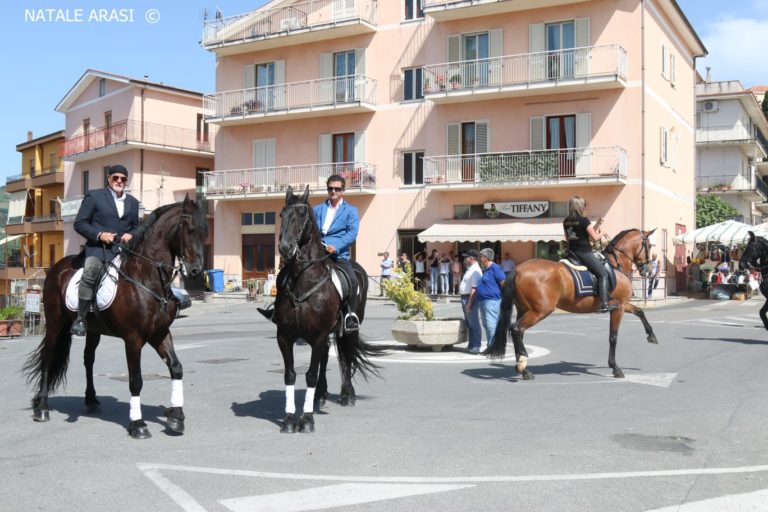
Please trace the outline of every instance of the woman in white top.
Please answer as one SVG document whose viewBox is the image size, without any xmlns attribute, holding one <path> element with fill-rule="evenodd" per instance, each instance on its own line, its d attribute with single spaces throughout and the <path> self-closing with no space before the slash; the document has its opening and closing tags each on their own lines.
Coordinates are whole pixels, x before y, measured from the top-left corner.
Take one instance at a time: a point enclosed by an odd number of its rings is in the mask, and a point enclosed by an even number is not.
<svg viewBox="0 0 768 512">
<path fill-rule="evenodd" d="M 416 283 L 416 290 L 423 290 L 426 280 L 426 264 L 425 257 L 424 253 L 420 252 L 415 255 L 414 262 L 414 276 Z"/>
<path fill-rule="evenodd" d="M 451 265 L 451 260 L 444 252 L 441 256 L 439 266 L 440 284 L 441 282 L 440 291 L 441 294 L 449 294 L 449 275 L 451 271 L 450 269 Z"/>
</svg>

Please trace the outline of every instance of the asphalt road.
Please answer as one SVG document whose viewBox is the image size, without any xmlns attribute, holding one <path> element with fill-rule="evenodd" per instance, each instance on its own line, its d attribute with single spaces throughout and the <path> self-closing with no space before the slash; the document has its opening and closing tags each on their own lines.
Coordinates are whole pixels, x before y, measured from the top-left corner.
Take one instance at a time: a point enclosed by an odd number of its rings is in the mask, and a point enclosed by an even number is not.
<svg viewBox="0 0 768 512">
<path fill-rule="evenodd" d="M 170 383 L 164 366 L 151 348 L 143 353 L 143 412 L 153 437 L 140 442 L 126 436 L 129 396 L 122 340 L 104 337 L 96 355 L 96 388 L 104 410 L 100 416 L 87 416 L 83 406 L 82 340 L 73 342 L 67 387 L 50 399 L 51 419 L 46 423 L 33 423 L 29 406 L 32 391 L 26 387 L 19 368 L 39 339 L 0 340 L 0 403 L 4 415 L 0 429 L 0 510 L 5 511 L 288 511 L 577 511 L 606 512 L 768 510 L 768 335 L 756 314 L 762 301 L 698 301 L 646 311 L 661 344 L 649 345 L 639 320 L 627 315 L 620 329 L 617 360 L 628 377 L 614 380 L 607 366 L 608 316 L 555 314 L 526 334 L 535 381 L 518 380 L 511 360 L 499 363 L 458 350 L 440 353 L 408 351 L 396 346 L 381 361 L 381 378 L 356 382 L 357 406 L 344 408 L 330 400 L 316 416 L 315 434 L 280 434 L 278 425 L 284 413 L 283 369 L 273 326 L 256 315 L 252 304 L 224 305 L 195 304 L 173 327 L 176 346 L 184 367 L 186 434 L 174 437 L 165 432 L 162 412 L 170 398 Z M 362 331 L 371 342 L 389 344 L 389 326 L 396 314 L 391 303 L 371 301 Z M 302 407 L 309 348 L 297 345 L 297 409 Z M 332 399 L 339 397 L 338 367 L 333 359 L 328 368 Z M 438 315 L 459 314 L 458 304 L 439 305 Z"/>
</svg>

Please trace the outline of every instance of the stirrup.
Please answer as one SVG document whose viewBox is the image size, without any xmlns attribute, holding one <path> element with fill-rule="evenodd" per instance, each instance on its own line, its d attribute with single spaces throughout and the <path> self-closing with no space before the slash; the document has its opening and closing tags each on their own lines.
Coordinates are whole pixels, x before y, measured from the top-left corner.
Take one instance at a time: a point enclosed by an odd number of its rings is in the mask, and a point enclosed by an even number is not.
<svg viewBox="0 0 768 512">
<path fill-rule="evenodd" d="M 344 318 L 344 332 L 354 332 L 359 331 L 360 324 L 359 319 L 355 313 L 347 313 Z"/>
<path fill-rule="evenodd" d="M 607 303 L 602 303 L 597 311 L 597 313 L 604 313 L 613 311 L 618 309 L 619 307 L 616 303 L 606 302 Z"/>
<path fill-rule="evenodd" d="M 73 324 L 70 330 L 70 334 L 74 336 L 84 337 L 87 333 L 87 325 L 85 320 L 76 320 Z"/>
</svg>

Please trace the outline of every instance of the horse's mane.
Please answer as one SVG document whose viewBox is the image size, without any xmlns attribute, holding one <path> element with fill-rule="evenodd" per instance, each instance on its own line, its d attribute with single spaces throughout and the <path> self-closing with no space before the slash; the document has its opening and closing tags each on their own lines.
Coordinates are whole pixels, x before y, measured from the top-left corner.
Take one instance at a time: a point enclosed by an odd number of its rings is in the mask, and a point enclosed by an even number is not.
<svg viewBox="0 0 768 512">
<path fill-rule="evenodd" d="M 608 246 L 604 249 L 603 253 L 608 253 L 613 252 L 618 242 L 628 233 L 632 231 L 636 231 L 636 228 L 632 228 L 624 230 L 619 233 L 609 242 Z"/>
<path fill-rule="evenodd" d="M 136 234 L 129 243 L 129 248 L 133 251 L 137 251 L 147 239 L 152 239 L 157 229 L 157 223 L 164 215 L 172 209 L 178 207 L 183 207 L 183 201 L 177 203 L 173 203 L 159 207 L 150 213 L 150 215 L 144 219 Z M 201 230 L 203 239 L 207 238 L 207 232 L 208 226 L 202 208 L 196 207 L 192 216 L 193 223 L 195 230 Z M 126 251 L 123 257 L 128 258 L 134 253 Z"/>
<path fill-rule="evenodd" d="M 301 204 L 305 204 L 307 207 L 310 219 L 311 228 L 315 236 L 316 240 L 321 240 L 320 230 L 317 225 L 317 222 L 313 207 L 307 203 L 303 203 L 301 196 L 292 194 L 286 203 L 285 207 Z"/>
</svg>

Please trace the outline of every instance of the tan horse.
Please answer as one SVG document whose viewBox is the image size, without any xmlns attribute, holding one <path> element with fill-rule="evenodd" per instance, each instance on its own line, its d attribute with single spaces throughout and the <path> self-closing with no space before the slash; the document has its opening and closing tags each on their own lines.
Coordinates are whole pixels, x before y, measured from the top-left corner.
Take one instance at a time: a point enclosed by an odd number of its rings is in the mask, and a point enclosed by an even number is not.
<svg viewBox="0 0 768 512">
<path fill-rule="evenodd" d="M 576 297 L 573 279 L 569 271 L 563 263 L 534 258 L 519 265 L 507 275 L 504 288 L 497 327 L 488 356 L 499 359 L 504 357 L 507 341 L 507 330 L 512 335 L 516 356 L 516 368 L 526 381 L 535 377 L 527 368 L 528 355 L 523 342 L 523 336 L 526 330 L 534 326 L 558 308 L 573 313 L 595 313 L 600 306 L 599 296 Z M 650 257 L 648 238 L 655 230 L 645 232 L 631 228 L 620 233 L 611 241 L 603 252 L 609 262 L 616 270 L 616 285 L 612 293 L 612 300 L 620 306 L 610 313 L 609 350 L 608 364 L 616 378 L 623 378 L 624 374 L 615 359 L 618 329 L 625 311 L 636 315 L 642 322 L 650 343 L 659 343 L 642 310 L 629 302 L 632 295 L 631 275 L 633 262 L 644 277 L 648 274 Z M 517 321 L 510 327 L 513 304 L 517 309 Z"/>
</svg>

